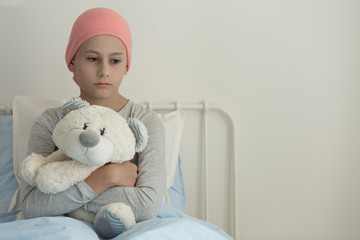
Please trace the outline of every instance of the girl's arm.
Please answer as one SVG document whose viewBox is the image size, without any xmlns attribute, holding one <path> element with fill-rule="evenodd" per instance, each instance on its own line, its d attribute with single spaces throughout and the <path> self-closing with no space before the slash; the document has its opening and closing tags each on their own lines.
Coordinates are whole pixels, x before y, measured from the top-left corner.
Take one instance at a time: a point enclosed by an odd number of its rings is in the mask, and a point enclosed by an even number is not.
<svg viewBox="0 0 360 240">
<path fill-rule="evenodd" d="M 111 187 L 119 186 L 126 187 L 134 187 L 138 176 L 137 171 L 138 169 L 136 165 L 128 161 L 121 164 L 117 163 L 106 164 L 106 165 L 99 168 L 93 172 L 92 172 L 90 176 L 85 179 L 85 182 L 98 194 L 102 193 L 107 189 Z"/>
<path fill-rule="evenodd" d="M 69 212 L 82 206 L 87 202 L 90 201 L 96 197 L 96 193 L 86 184 L 84 182 L 80 182 L 63 192 L 56 194 L 47 194 L 43 193 L 36 188 L 32 187 L 23 181 L 22 181 L 20 186 L 20 190 L 21 208 L 24 218 L 32 218 L 46 216 L 55 216 L 64 214 Z"/>
</svg>

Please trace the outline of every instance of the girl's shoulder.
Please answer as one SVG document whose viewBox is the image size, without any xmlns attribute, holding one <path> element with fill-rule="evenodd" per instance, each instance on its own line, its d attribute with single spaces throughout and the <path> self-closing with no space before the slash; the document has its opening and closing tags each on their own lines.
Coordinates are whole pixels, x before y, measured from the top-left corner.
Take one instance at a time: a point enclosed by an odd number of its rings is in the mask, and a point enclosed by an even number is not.
<svg viewBox="0 0 360 240">
<path fill-rule="evenodd" d="M 60 119 L 60 107 L 55 107 L 57 108 L 49 108 L 44 111 L 35 121 L 35 125 L 37 125 L 44 126 L 49 129 L 53 129 Z"/>
<path fill-rule="evenodd" d="M 138 119 L 144 123 L 147 127 L 148 128 L 162 128 L 163 124 L 161 120 L 156 112 L 143 105 L 138 104 L 130 100 L 129 101 L 125 107 L 119 112 L 125 119 L 134 118 Z"/>
<path fill-rule="evenodd" d="M 118 112 L 125 118 L 136 118 L 140 120 L 146 119 L 149 118 L 156 118 L 157 114 L 156 112 L 155 112 L 143 105 L 141 105 L 132 101 L 130 99 L 123 109 L 122 109 Z"/>
</svg>

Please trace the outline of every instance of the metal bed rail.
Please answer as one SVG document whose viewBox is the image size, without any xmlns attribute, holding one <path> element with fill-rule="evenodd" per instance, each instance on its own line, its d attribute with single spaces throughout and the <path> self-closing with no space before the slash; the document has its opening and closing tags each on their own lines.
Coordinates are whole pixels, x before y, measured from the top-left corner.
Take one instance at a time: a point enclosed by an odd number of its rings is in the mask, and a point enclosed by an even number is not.
<svg viewBox="0 0 360 240">
<path fill-rule="evenodd" d="M 231 235 L 235 238 L 233 239 L 238 239 L 239 235 L 238 230 L 236 227 L 238 223 L 237 214 L 237 206 L 238 202 L 237 195 L 237 151 L 237 137 L 236 139 L 237 130 L 235 121 L 232 115 L 228 110 L 221 106 L 217 104 L 209 103 L 205 102 L 199 103 L 180 103 L 178 102 L 170 104 L 154 104 L 149 102 L 143 105 L 154 111 L 159 110 L 164 110 L 168 111 L 175 110 L 199 110 L 203 112 L 203 137 L 203 145 L 202 150 L 204 174 L 203 185 L 204 192 L 203 192 L 205 201 L 204 206 L 204 220 L 208 221 L 209 212 L 208 195 L 208 170 L 207 139 L 207 115 L 208 111 L 217 111 L 223 114 L 230 120 L 232 137 L 231 135 L 231 149 L 230 170 L 231 168 L 230 177 L 231 189 L 230 193 L 231 209 Z"/>
<path fill-rule="evenodd" d="M 11 103 L 6 103 L 8 104 L 0 104 L 0 115 L 11 115 L 12 113 L 12 107 Z"/>
</svg>

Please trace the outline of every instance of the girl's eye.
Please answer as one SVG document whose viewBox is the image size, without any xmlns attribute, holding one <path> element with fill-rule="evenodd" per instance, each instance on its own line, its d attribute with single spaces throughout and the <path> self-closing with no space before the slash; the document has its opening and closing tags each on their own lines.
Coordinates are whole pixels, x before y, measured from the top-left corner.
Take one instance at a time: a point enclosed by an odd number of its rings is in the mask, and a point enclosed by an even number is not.
<svg viewBox="0 0 360 240">
<path fill-rule="evenodd" d="M 101 128 L 103 129 L 100 129 L 100 134 L 102 137 L 105 133 L 105 128 Z"/>
<path fill-rule="evenodd" d="M 89 57 L 87 58 L 90 62 L 94 62 L 98 60 L 96 57 Z"/>
<path fill-rule="evenodd" d="M 88 124 L 86 123 L 84 123 L 83 130 L 86 130 L 88 128 Z"/>
<path fill-rule="evenodd" d="M 111 59 L 111 63 L 116 64 L 120 63 L 122 61 L 118 59 Z"/>
</svg>

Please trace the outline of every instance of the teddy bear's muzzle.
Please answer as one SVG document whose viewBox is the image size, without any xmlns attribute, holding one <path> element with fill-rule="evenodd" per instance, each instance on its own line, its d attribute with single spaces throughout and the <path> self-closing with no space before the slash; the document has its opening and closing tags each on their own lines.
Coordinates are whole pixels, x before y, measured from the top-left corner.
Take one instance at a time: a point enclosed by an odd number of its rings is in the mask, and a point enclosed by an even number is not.
<svg viewBox="0 0 360 240">
<path fill-rule="evenodd" d="M 100 137 L 99 134 L 91 130 L 87 130 L 83 132 L 79 135 L 79 140 L 80 142 L 83 146 L 88 148 L 96 146 L 99 142 L 100 141 Z"/>
</svg>

